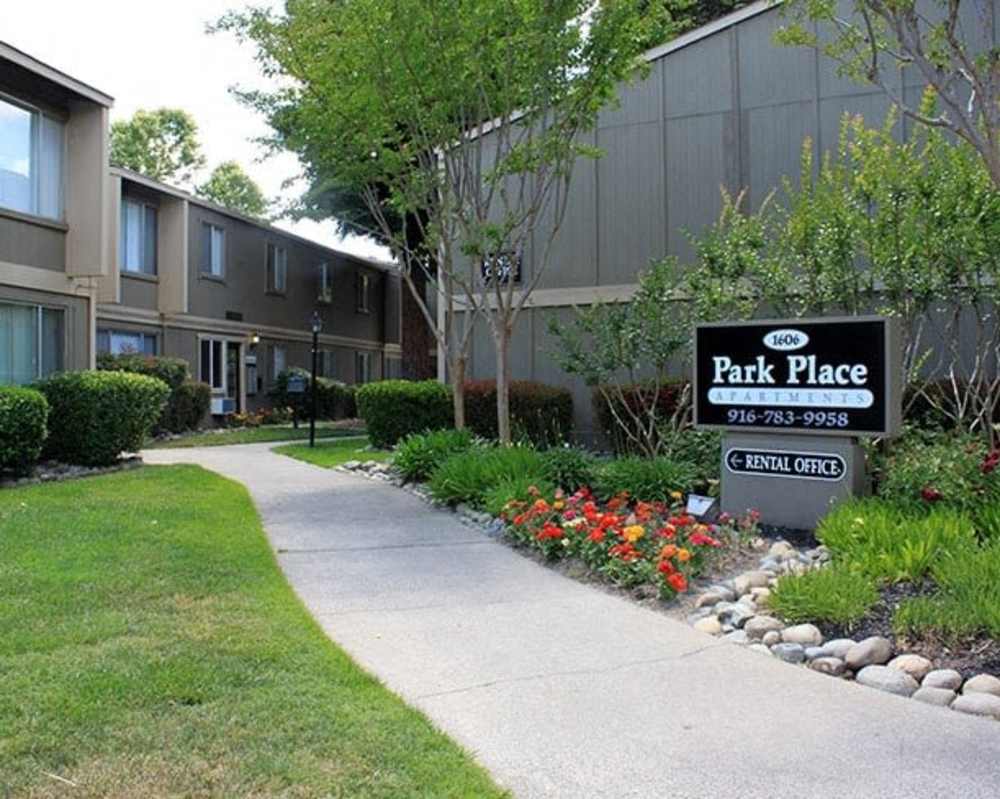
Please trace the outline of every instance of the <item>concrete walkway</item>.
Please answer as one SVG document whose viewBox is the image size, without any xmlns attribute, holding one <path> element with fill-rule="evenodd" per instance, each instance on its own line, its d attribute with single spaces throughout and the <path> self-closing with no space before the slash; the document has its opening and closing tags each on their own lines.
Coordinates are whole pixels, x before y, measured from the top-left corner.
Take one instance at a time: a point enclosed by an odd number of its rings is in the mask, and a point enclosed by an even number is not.
<svg viewBox="0 0 1000 799">
<path fill-rule="evenodd" d="M 285 575 L 328 634 L 360 663 L 467 748 L 517 797 L 768 798 L 787 797 L 996 799 L 1000 794 L 1000 724 L 924 705 L 807 671 L 714 639 L 666 617 L 555 574 L 389 485 L 316 467 L 271 453 L 268 444 L 145 452 L 147 463 L 195 463 L 244 483 L 252 494 Z"/>
</svg>

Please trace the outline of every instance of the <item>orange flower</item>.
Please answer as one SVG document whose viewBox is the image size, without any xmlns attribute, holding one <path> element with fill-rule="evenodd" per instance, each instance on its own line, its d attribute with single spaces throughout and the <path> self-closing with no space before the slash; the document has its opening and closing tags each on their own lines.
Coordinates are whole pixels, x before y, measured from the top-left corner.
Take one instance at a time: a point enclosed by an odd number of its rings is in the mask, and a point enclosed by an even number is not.
<svg viewBox="0 0 1000 799">
<path fill-rule="evenodd" d="M 677 558 L 679 562 L 688 562 L 691 558 L 691 552 L 685 548 L 680 548 L 677 552 Z"/>
<path fill-rule="evenodd" d="M 662 538 L 672 539 L 676 536 L 676 527 L 672 524 L 668 523 L 661 528 L 659 534 Z"/>
<path fill-rule="evenodd" d="M 678 552 L 678 547 L 673 544 L 668 544 L 661 549 L 660 554 L 660 558 L 664 560 L 668 560 L 674 557 Z"/>
<path fill-rule="evenodd" d="M 680 593 L 686 591 L 687 587 L 687 581 L 684 575 L 678 572 L 666 576 L 666 581 L 676 592 Z"/>
<path fill-rule="evenodd" d="M 545 499 L 538 499 L 532 506 L 534 510 L 540 512 L 544 512 L 549 510 L 549 506 Z"/>
</svg>

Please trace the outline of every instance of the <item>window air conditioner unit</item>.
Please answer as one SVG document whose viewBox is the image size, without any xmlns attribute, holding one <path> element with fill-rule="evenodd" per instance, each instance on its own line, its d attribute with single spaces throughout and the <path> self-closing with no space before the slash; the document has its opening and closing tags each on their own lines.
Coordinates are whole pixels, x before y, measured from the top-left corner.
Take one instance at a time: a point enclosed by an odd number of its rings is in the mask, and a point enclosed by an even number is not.
<svg viewBox="0 0 1000 799">
<path fill-rule="evenodd" d="M 236 403 L 234 399 L 223 397 L 213 397 L 211 400 L 211 413 L 214 415 L 222 415 L 234 413 L 236 409 Z"/>
</svg>

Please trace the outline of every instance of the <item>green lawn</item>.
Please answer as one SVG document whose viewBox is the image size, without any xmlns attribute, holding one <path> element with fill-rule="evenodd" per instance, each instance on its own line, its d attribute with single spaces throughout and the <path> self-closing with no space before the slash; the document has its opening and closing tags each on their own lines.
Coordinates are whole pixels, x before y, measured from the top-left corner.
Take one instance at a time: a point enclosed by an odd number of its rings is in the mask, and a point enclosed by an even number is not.
<svg viewBox="0 0 1000 799">
<path fill-rule="evenodd" d="M 288 444 L 274 448 L 275 452 L 327 468 L 333 468 L 351 460 L 367 460 L 384 461 L 392 457 L 392 451 L 368 449 L 368 440 L 365 436 L 348 439 L 322 442 L 311 448 L 306 444 Z"/>
<path fill-rule="evenodd" d="M 276 442 L 309 439 L 309 429 L 307 424 L 296 429 L 289 425 L 272 425 L 248 429 L 237 429 L 218 432 L 193 433 L 177 439 L 147 442 L 148 448 L 181 448 Z M 364 431 L 357 429 L 334 428 L 318 422 L 316 430 L 316 438 L 331 438 L 355 436 Z"/>
<path fill-rule="evenodd" d="M 324 636 L 282 577 L 244 488 L 193 466 L 155 467 L 89 479 L 0 491 L 0 797 L 196 797 L 495 797 L 504 795 L 462 750 L 364 672 Z"/>
</svg>

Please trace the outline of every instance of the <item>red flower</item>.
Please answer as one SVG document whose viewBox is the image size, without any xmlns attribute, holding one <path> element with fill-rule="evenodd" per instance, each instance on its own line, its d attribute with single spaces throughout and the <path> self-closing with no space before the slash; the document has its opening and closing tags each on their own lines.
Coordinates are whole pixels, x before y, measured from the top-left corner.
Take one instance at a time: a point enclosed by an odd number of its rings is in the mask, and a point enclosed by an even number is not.
<svg viewBox="0 0 1000 799">
<path fill-rule="evenodd" d="M 606 536 L 605 531 L 601 528 L 596 528 L 591 531 L 587 537 L 588 541 L 596 543 L 601 543 L 604 541 Z"/>
<path fill-rule="evenodd" d="M 570 521 L 576 518 L 576 511 L 569 509 L 562 514 L 562 518 L 565 520 Z"/>
<path fill-rule="evenodd" d="M 561 528 L 548 521 L 536 535 L 537 540 L 542 541 L 550 539 L 559 539 L 563 537 L 563 532 Z"/>
<path fill-rule="evenodd" d="M 716 539 L 701 532 L 694 532 L 689 538 L 690 544 L 697 546 L 703 546 L 720 547 L 721 543 Z"/>
<path fill-rule="evenodd" d="M 658 531 L 658 536 L 668 539 L 674 539 L 676 534 L 676 527 L 672 524 L 668 523 Z"/>
<path fill-rule="evenodd" d="M 931 486 L 924 486 L 921 491 L 921 496 L 925 502 L 931 503 L 938 502 L 943 498 L 943 494 L 937 489 Z"/>
<path fill-rule="evenodd" d="M 657 569 L 662 575 L 668 576 L 676 573 L 676 569 L 669 560 L 664 559 L 658 564 Z"/>
<path fill-rule="evenodd" d="M 676 572 L 665 577 L 667 582 L 676 592 L 680 593 L 687 590 L 687 581 L 685 577 L 682 573 Z"/>
<path fill-rule="evenodd" d="M 980 467 L 982 474 L 987 475 L 993 472 L 1000 464 L 1000 450 L 993 450 L 985 457 L 983 462 Z"/>
</svg>

